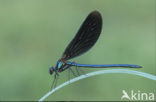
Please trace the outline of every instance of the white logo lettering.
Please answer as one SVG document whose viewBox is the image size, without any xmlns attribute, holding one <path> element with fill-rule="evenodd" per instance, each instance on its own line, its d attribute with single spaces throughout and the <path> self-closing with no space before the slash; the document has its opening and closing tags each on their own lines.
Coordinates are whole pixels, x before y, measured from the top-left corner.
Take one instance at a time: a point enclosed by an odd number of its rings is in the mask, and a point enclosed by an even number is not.
<svg viewBox="0 0 156 102">
<path fill-rule="evenodd" d="M 123 96 L 122 95 L 121 99 L 126 98 L 130 100 L 130 98 L 125 90 L 122 90 Z"/>
<path fill-rule="evenodd" d="M 148 101 L 153 101 L 154 99 L 154 95 L 155 97 L 154 93 L 147 93 L 139 91 L 139 90 L 136 92 L 132 90 L 130 91 L 130 95 L 128 95 L 128 93 L 124 90 L 122 90 L 123 96 L 122 94 L 121 100 L 125 99 L 130 100 L 136 100 L 134 101 L 139 100 L 137 101 L 141 100 L 144 101 L 142 100 L 146 101 L 150 100 Z"/>
</svg>

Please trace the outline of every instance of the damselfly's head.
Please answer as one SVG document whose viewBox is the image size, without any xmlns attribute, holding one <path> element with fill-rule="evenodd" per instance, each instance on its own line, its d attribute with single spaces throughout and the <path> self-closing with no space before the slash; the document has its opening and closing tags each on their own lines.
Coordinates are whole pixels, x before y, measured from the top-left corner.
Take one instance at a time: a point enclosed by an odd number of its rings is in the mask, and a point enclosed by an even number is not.
<svg viewBox="0 0 156 102">
<path fill-rule="evenodd" d="M 57 72 L 60 72 L 64 71 L 64 67 L 67 65 L 65 63 L 59 60 L 58 59 L 56 66 L 54 67 L 50 67 L 49 71 L 50 75 L 52 75 L 54 71 L 55 72 L 57 73 L 55 74 L 59 74 Z"/>
<path fill-rule="evenodd" d="M 54 67 L 50 67 L 49 70 L 49 74 L 52 75 L 55 70 L 55 68 Z"/>
</svg>

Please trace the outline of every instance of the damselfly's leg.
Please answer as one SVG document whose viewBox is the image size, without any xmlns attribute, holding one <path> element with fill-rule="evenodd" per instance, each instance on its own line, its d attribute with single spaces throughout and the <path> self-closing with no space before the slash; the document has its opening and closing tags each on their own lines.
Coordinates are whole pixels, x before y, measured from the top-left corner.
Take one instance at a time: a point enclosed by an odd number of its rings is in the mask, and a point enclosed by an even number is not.
<svg viewBox="0 0 156 102">
<path fill-rule="evenodd" d="M 57 75 L 56 80 L 54 84 L 54 88 L 56 88 L 57 82 L 59 75 L 58 77 Z"/>
<path fill-rule="evenodd" d="M 76 67 L 76 70 L 79 77 L 80 75 L 80 73 L 77 67 L 78 66 L 74 66 Z"/>
<path fill-rule="evenodd" d="M 73 76 L 77 77 L 77 76 L 74 71 L 70 68 L 68 69 L 72 72 Z"/>
<path fill-rule="evenodd" d="M 51 90 L 52 90 L 55 82 L 56 80 L 56 73 L 54 76 L 54 79 L 52 83 L 50 91 Z"/>
<path fill-rule="evenodd" d="M 56 87 L 57 81 L 59 75 L 56 71 L 55 73 L 54 78 L 51 88 L 51 90 Z"/>
<path fill-rule="evenodd" d="M 81 68 L 78 68 L 78 66 L 76 66 L 76 70 L 78 74 L 80 76 L 80 73 L 81 75 L 86 75 L 86 73 Z M 82 74 L 81 73 L 82 73 Z"/>
<path fill-rule="evenodd" d="M 75 64 L 77 75 L 74 73 L 74 72 L 73 70 L 73 74 L 75 77 L 78 76 L 80 76 L 80 73 L 76 65 Z M 72 69 L 71 70 L 72 72 Z M 74 74 L 75 74 L 75 75 L 74 75 Z"/>
<path fill-rule="evenodd" d="M 68 78 L 70 84 L 70 69 L 68 69 Z"/>
<path fill-rule="evenodd" d="M 82 69 L 80 67 L 79 70 L 82 74 L 87 76 L 86 72 Z"/>
<path fill-rule="evenodd" d="M 70 84 L 70 69 L 71 65 L 66 65 L 68 66 L 64 69 L 68 69 L 68 78 Z"/>
</svg>

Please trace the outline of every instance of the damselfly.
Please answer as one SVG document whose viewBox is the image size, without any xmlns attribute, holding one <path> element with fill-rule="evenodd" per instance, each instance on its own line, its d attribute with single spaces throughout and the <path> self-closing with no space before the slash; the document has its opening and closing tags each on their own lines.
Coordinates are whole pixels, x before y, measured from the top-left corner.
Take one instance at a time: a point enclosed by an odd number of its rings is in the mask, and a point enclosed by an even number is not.
<svg viewBox="0 0 156 102">
<path fill-rule="evenodd" d="M 95 44 L 99 37 L 102 29 L 102 19 L 101 14 L 97 11 L 92 11 L 87 17 L 81 26 L 76 35 L 73 39 L 69 44 L 65 50 L 62 56 L 57 62 L 56 66 L 49 69 L 49 73 L 52 75 L 54 71 L 55 73 L 55 78 L 54 80 L 58 78 L 56 77 L 60 74 L 58 73 L 65 71 L 67 69 L 71 68 L 73 66 L 79 67 L 96 68 L 105 68 L 118 67 L 135 68 L 139 68 L 143 67 L 138 65 L 124 64 L 116 64 L 100 65 L 82 64 L 77 63 L 68 61 L 68 60 L 78 56 L 81 55 L 86 52 Z"/>
</svg>

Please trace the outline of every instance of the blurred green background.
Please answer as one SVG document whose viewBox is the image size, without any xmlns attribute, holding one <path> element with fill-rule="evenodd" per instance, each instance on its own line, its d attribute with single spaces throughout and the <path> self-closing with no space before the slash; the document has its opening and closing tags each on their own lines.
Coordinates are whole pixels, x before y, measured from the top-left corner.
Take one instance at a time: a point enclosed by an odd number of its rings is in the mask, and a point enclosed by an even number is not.
<svg viewBox="0 0 156 102">
<path fill-rule="evenodd" d="M 135 64 L 142 65 L 143 69 L 132 69 L 156 75 L 155 56 L 155 0 L 0 0 L 0 101 L 17 100 L 37 100 L 47 93 L 50 89 L 54 77 L 49 75 L 48 71 L 50 66 L 55 66 L 57 61 L 61 56 L 64 50 L 76 33 L 84 20 L 89 13 L 94 10 L 98 10 L 102 14 L 103 20 L 103 29 L 100 38 L 92 49 L 84 55 L 71 60 L 78 63 L 89 64 Z M 63 88 L 52 95 L 45 100 L 55 100 L 59 101 L 64 100 L 89 100 L 103 100 L 107 101 L 112 100 L 121 100 L 122 90 L 129 92 L 133 90 L 137 92 L 139 90 L 142 92 L 150 92 L 154 93 L 156 90 L 154 81 L 139 76 L 124 74 L 105 74 L 84 79 Z M 61 73 L 58 85 L 68 80 L 68 71 Z M 105 69 L 89 69 L 85 72 L 103 70 Z"/>
</svg>

